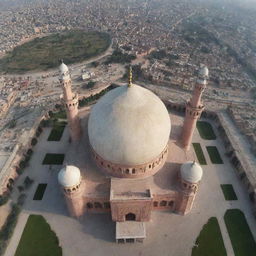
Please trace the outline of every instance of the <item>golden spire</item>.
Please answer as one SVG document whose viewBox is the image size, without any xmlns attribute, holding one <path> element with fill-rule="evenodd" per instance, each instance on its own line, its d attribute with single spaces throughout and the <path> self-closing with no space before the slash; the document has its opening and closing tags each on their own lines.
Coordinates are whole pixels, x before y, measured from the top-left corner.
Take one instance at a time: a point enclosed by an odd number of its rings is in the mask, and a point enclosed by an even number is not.
<svg viewBox="0 0 256 256">
<path fill-rule="evenodd" d="M 130 66 L 129 71 L 129 78 L 128 87 L 131 87 L 132 83 L 132 66 Z"/>
</svg>

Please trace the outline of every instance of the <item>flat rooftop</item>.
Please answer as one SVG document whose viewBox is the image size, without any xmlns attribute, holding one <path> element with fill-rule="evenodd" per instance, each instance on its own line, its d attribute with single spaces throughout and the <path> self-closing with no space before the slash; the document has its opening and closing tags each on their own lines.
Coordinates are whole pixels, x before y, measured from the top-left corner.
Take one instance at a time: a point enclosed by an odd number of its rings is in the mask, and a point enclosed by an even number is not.
<svg viewBox="0 0 256 256">
<path fill-rule="evenodd" d="M 116 222 L 116 239 L 131 239 L 146 238 L 146 231 L 145 224 L 144 222 L 130 221 L 126 221 L 124 222 Z"/>
<path fill-rule="evenodd" d="M 148 184 L 148 179 L 125 179 L 125 183 L 123 178 L 111 178 L 111 199 L 144 199 L 142 198 L 147 199 L 151 198 L 150 188 L 150 184 Z"/>
</svg>

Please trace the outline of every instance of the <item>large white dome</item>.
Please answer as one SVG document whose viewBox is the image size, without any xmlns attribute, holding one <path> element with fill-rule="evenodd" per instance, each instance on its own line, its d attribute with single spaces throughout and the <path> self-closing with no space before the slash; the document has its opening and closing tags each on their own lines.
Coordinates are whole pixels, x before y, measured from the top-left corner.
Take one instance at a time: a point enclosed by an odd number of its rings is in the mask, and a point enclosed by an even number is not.
<svg viewBox="0 0 256 256">
<path fill-rule="evenodd" d="M 137 85 L 132 84 L 130 87 L 126 86 L 119 87 L 112 90 L 102 97 L 94 106 L 89 117 L 88 130 L 90 143 L 95 152 L 104 159 L 113 163 L 124 165 L 137 165 L 146 163 L 157 157 L 165 148 L 168 142 L 171 128 L 169 113 L 161 100 L 154 94 L 150 91 Z"/>
<path fill-rule="evenodd" d="M 190 161 L 185 163 L 181 165 L 181 176 L 184 180 L 189 182 L 192 183 L 196 183 L 200 181 L 202 177 L 203 173 L 203 171 L 201 167 L 198 163 Z"/>
<path fill-rule="evenodd" d="M 64 187 L 71 187 L 75 186 L 79 184 L 81 179 L 81 176 L 79 168 L 76 167 L 71 165 L 66 165 L 68 166 L 63 167 L 60 171 L 58 175 L 58 180 L 60 184 Z"/>
</svg>

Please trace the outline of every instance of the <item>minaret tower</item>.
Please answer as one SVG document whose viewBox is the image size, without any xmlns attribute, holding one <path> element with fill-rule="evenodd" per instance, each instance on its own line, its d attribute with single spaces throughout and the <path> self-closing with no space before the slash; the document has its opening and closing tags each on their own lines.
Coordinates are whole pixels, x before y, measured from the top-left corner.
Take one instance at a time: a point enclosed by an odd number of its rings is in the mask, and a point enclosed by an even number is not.
<svg viewBox="0 0 256 256">
<path fill-rule="evenodd" d="M 59 69 L 60 73 L 59 79 L 62 87 L 63 89 L 63 99 L 65 104 L 68 121 L 69 128 L 70 132 L 71 140 L 74 142 L 79 140 L 81 136 L 81 130 L 80 119 L 78 113 L 78 94 L 74 94 L 72 91 L 71 84 L 71 80 L 69 70 L 67 66 L 62 62 Z"/>
<path fill-rule="evenodd" d="M 188 213 L 192 208 L 195 197 L 197 193 L 200 182 L 202 178 L 203 172 L 202 168 L 199 164 L 195 162 L 190 161 L 181 165 L 180 172 L 180 200 L 178 205 L 177 206 L 177 212 L 184 215 Z"/>
<path fill-rule="evenodd" d="M 80 171 L 76 166 L 71 165 L 67 165 L 61 169 L 58 175 L 58 181 L 61 186 L 61 189 L 64 195 L 70 215 L 76 217 L 80 217 L 83 215 L 84 211 L 83 190 L 84 183 L 83 183 Z"/>
<path fill-rule="evenodd" d="M 207 83 L 208 74 L 209 72 L 207 67 L 205 66 L 204 66 L 199 69 L 199 73 L 197 81 L 193 91 L 192 98 L 187 102 L 186 107 L 186 111 L 181 140 L 183 147 L 187 150 L 189 149 L 191 144 L 192 138 L 196 125 L 197 120 L 200 118 L 201 114 L 204 109 L 204 106 L 201 100 L 201 98 L 202 94 L 206 87 Z"/>
</svg>

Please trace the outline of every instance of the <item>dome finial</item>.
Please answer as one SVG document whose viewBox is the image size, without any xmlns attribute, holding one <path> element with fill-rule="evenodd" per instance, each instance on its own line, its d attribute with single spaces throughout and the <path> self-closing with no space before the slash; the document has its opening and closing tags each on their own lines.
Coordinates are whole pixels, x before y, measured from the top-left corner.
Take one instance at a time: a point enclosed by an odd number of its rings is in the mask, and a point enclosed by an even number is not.
<svg viewBox="0 0 256 256">
<path fill-rule="evenodd" d="M 132 67 L 130 64 L 129 71 L 129 78 L 128 87 L 131 87 L 132 83 Z"/>
</svg>

